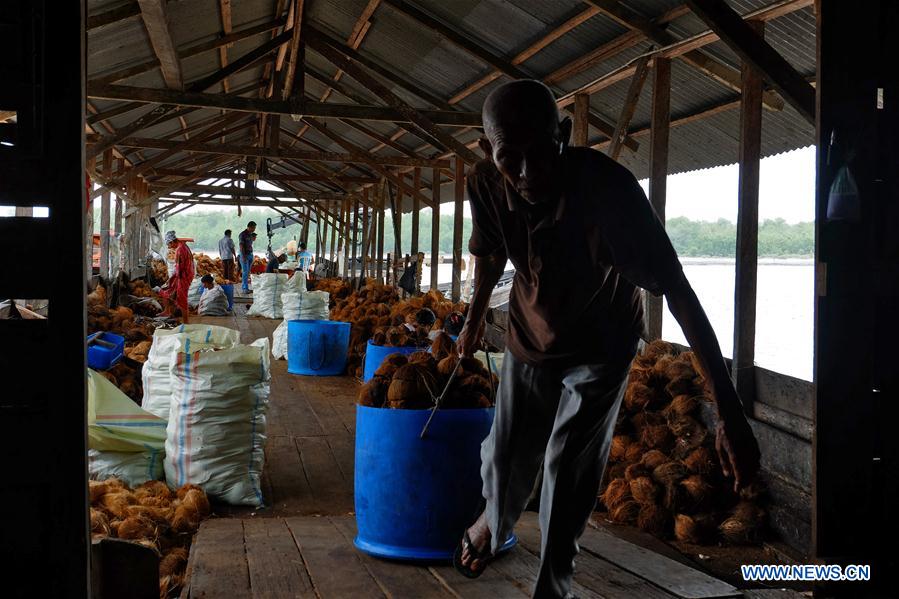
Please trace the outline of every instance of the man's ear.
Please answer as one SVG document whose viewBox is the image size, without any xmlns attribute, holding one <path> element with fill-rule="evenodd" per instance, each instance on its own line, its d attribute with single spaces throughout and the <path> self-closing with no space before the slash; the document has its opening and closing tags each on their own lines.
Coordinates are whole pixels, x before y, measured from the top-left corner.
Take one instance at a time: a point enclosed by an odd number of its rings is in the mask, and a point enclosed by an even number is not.
<svg viewBox="0 0 899 599">
<path fill-rule="evenodd" d="M 559 134 L 560 152 L 567 148 L 570 142 L 570 138 L 572 130 L 572 120 L 568 117 L 564 117 L 559 123 Z"/>
<path fill-rule="evenodd" d="M 492 160 L 493 151 L 492 146 L 489 140 L 485 136 L 481 136 L 478 140 L 478 144 L 480 148 L 484 153 L 485 157 Z"/>
</svg>

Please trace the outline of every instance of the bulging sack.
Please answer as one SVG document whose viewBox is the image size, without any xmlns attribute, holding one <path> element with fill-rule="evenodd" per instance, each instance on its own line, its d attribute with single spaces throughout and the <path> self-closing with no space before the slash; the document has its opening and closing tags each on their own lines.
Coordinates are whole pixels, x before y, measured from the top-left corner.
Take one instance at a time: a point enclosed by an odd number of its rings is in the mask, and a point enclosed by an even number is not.
<svg viewBox="0 0 899 599">
<path fill-rule="evenodd" d="M 251 306 L 247 312 L 247 316 L 258 316 L 279 319 L 283 316 L 281 296 L 288 280 L 288 275 L 277 273 L 265 273 L 250 276 L 253 293 Z"/>
<path fill-rule="evenodd" d="M 329 312 L 328 308 L 329 293 L 320 291 L 312 292 L 286 292 L 282 294 L 283 315 L 284 319 L 274 331 L 272 339 L 272 354 L 275 359 L 282 359 L 286 357 L 288 350 L 287 340 L 288 336 L 287 328 L 289 320 L 329 320 Z"/>
<path fill-rule="evenodd" d="M 260 506 L 264 503 L 259 483 L 264 463 L 265 417 L 268 403 L 270 371 L 268 338 L 262 338 L 248 346 L 238 345 L 223 349 L 216 349 L 184 339 L 171 363 L 172 397 L 166 440 L 165 476 L 169 485 L 176 488 L 189 483 L 199 485 L 211 496 L 231 504 Z"/>
<path fill-rule="evenodd" d="M 144 394 L 142 402 L 143 409 L 163 419 L 168 420 L 172 393 L 169 370 L 171 359 L 177 352 L 183 340 L 189 340 L 194 343 L 202 343 L 217 347 L 232 347 L 239 343 L 240 335 L 237 330 L 214 325 L 190 324 L 170 329 L 158 329 L 154 332 L 152 344 L 146 361 L 142 369 L 142 377 Z"/>
<path fill-rule="evenodd" d="M 90 480 L 105 480 L 109 478 L 119 478 L 130 487 L 134 488 L 150 480 L 161 480 L 164 475 L 163 465 L 164 449 L 135 452 L 115 452 L 90 449 L 88 453 L 89 476 Z"/>
</svg>

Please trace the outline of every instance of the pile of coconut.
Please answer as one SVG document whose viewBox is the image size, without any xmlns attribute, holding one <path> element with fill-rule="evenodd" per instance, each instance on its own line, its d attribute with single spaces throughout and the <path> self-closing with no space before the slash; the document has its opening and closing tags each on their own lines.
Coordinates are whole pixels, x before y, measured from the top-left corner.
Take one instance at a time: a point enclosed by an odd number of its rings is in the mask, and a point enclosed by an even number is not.
<svg viewBox="0 0 899 599">
<path fill-rule="evenodd" d="M 761 541 L 767 517 L 762 504 L 763 496 L 761 483 L 756 483 L 738 493 L 733 492 L 733 479 L 723 477 L 715 446 L 715 413 L 693 352 L 679 352 L 671 343 L 656 341 L 647 346 L 634 360 L 611 446 L 608 466 L 600 498 L 610 521 L 634 525 L 661 538 L 674 538 L 684 543 L 709 544 L 722 541 L 733 544 L 757 543 Z"/>
<path fill-rule="evenodd" d="M 495 395 L 499 380 L 495 373 L 491 373 L 481 361 L 475 358 L 459 358 L 454 341 L 445 333 L 441 333 L 434 341 L 429 351 L 425 350 L 406 355 L 397 353 L 388 355 L 374 374 L 373 378 L 360 389 L 358 403 L 363 406 L 394 409 L 431 409 L 453 375 L 452 382 L 441 404 L 442 409 L 489 408 L 495 404 Z"/>
<path fill-rule="evenodd" d="M 336 305 L 338 301 L 347 298 L 352 292 L 352 285 L 348 282 L 340 278 L 330 277 L 326 278 L 316 279 L 313 286 L 315 291 L 323 291 L 329 294 L 329 309 L 333 309 Z"/>
<path fill-rule="evenodd" d="M 160 599 L 177 596 L 181 589 L 191 543 L 201 521 L 209 517 L 211 510 L 208 498 L 200 487 L 188 484 L 173 492 L 163 481 L 149 481 L 132 490 L 119 480 L 113 478 L 103 481 L 89 481 L 90 497 L 90 518 L 92 538 L 112 537 L 129 540 L 153 549 L 160 556 L 159 573 Z"/>
<path fill-rule="evenodd" d="M 197 253 L 195 256 L 197 268 L 196 275 L 200 277 L 204 276 L 208 274 L 214 277 L 215 283 L 220 285 L 233 283 L 237 281 L 225 279 L 223 264 L 221 258 L 214 259 L 207 255 L 202 253 Z"/>
</svg>

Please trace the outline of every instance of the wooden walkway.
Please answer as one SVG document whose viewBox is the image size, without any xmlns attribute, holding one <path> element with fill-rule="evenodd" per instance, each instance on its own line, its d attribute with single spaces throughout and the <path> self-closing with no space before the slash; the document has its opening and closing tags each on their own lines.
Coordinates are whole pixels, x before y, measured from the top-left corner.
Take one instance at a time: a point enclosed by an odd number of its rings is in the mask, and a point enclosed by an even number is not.
<svg viewBox="0 0 899 599">
<path fill-rule="evenodd" d="M 192 547 L 183 598 L 261 598 L 314 597 L 322 599 L 351 597 L 430 598 L 521 598 L 530 596 L 538 571 L 540 542 L 536 514 L 527 513 L 516 530 L 521 542 L 477 580 L 466 579 L 445 564 L 413 565 L 372 558 L 354 549 L 353 485 L 355 398 L 358 383 L 347 377 L 317 378 L 288 375 L 285 361 L 273 361 L 264 486 L 267 508 L 257 510 L 216 506 L 217 516 L 203 523 Z M 800 595 L 776 590 L 742 592 L 687 565 L 615 537 L 603 528 L 591 526 L 582 539 L 573 592 L 579 597 L 614 599 L 661 599 L 747 596 L 756 599 L 791 599 Z M 240 317 L 202 318 L 197 321 L 239 329 L 245 343 L 271 334 L 279 321 Z"/>
</svg>

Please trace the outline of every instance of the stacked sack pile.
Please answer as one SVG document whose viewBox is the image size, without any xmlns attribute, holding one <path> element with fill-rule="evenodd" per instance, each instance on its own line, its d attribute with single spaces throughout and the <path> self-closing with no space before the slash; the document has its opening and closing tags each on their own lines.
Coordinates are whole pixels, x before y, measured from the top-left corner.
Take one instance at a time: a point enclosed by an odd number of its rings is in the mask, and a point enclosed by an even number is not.
<svg viewBox="0 0 899 599">
<path fill-rule="evenodd" d="M 445 333 L 440 333 L 435 339 L 429 351 L 425 350 L 408 355 L 394 354 L 388 356 L 377 370 L 374 377 L 360 389 L 357 402 L 362 406 L 393 409 L 431 409 L 455 371 L 452 383 L 441 404 L 441 409 L 487 408 L 495 404 L 495 394 L 499 381 L 496 373 L 490 373 L 484 363 L 475 358 L 459 358 L 454 341 Z"/>
<path fill-rule="evenodd" d="M 159 571 L 159 591 L 161 599 L 177 597 L 182 587 L 192 539 L 201 521 L 209 517 L 211 510 L 208 498 L 202 489 L 194 485 L 186 485 L 173 491 L 162 481 L 150 481 L 137 486 L 133 490 L 118 478 L 110 478 L 104 481 L 90 481 L 90 513 L 91 535 L 94 540 L 111 537 L 129 540 L 153 549 L 160 556 Z"/>
<path fill-rule="evenodd" d="M 115 333 L 125 338 L 124 355 L 139 362 L 145 361 L 148 352 L 151 338 L 155 327 L 147 322 L 137 322 L 134 312 L 129 308 L 120 306 L 112 309 L 107 307 L 106 288 L 99 286 L 87 296 L 87 329 L 89 334 L 101 331 Z M 113 367 L 101 373 L 105 377 L 139 405 L 143 394 L 141 384 L 140 370 L 121 361 Z"/>
<path fill-rule="evenodd" d="M 273 333 L 272 354 L 275 359 L 283 359 L 287 356 L 288 321 L 293 320 L 329 320 L 329 294 L 324 291 L 306 291 L 306 281 L 305 274 L 301 272 L 295 272 L 286 283 L 284 292 L 281 297 L 283 320 Z"/>
<path fill-rule="evenodd" d="M 734 544 L 756 543 L 761 540 L 766 521 L 761 484 L 756 483 L 736 494 L 733 490 L 733 480 L 723 476 L 715 447 L 715 413 L 694 355 L 688 351 L 679 353 L 672 344 L 662 341 L 653 341 L 634 360 L 611 446 L 608 466 L 600 499 L 611 521 L 636 525 L 643 530 L 657 536 L 695 544 L 708 544 L 721 540 Z"/>
</svg>

